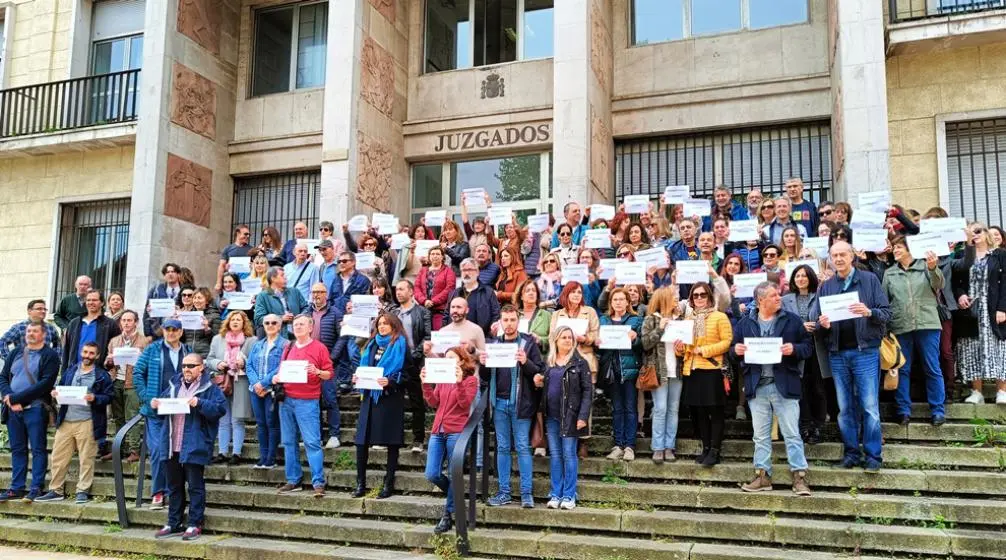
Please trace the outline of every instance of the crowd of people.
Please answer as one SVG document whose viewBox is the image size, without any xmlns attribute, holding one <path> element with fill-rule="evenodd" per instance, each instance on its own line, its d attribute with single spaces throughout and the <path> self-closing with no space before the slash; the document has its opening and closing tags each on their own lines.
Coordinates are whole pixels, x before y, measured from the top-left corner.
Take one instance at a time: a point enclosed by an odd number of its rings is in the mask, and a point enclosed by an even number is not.
<svg viewBox="0 0 1006 560">
<path fill-rule="evenodd" d="M 820 443 L 825 421 L 837 421 L 844 452 L 841 466 L 876 473 L 882 465 L 881 384 L 891 391 L 898 424 L 910 423 L 913 392 L 928 402 L 932 426 L 945 423 L 945 404 L 958 396 L 973 404 L 984 403 L 983 382 L 995 381 L 997 404 L 1006 404 L 1006 252 L 1001 228 L 961 220 L 957 230 L 938 229 L 936 244 L 928 224 L 956 224 L 941 207 L 919 212 L 871 197 L 854 210 L 848 202 L 810 202 L 796 177 L 778 198 L 718 186 L 708 207 L 691 200 L 627 201 L 618 207 L 567 202 L 560 217 L 538 216 L 523 224 L 491 201 L 465 198 L 460 223 L 435 213 L 404 227 L 358 217 L 339 227 L 323 220 L 314 239 L 303 222 L 285 243 L 275 227 L 264 227 L 255 246 L 249 226 L 237 226 L 233 242 L 222 250 L 213 287 L 200 287 L 187 267 L 166 263 L 142 310 L 125 309 L 122 293 L 105 294 L 80 276 L 73 293 L 60 300 L 49 324 L 45 300 L 29 301 L 26 317 L 0 338 L 0 394 L 12 452 L 12 483 L 0 500 L 62 501 L 65 474 L 75 451 L 80 464 L 75 501 L 87 503 L 96 460 L 110 460 L 108 413 L 117 429 L 140 413 L 152 465 L 152 509 L 169 508 L 168 521 L 157 537 L 199 538 L 205 509 L 204 470 L 211 463 L 242 465 L 246 422 L 254 420 L 258 447 L 255 469 L 285 468 L 280 494 L 303 492 L 300 443 L 310 469 L 309 491 L 325 496 L 324 450 L 342 446 L 339 397 L 351 394 L 361 400 L 354 438 L 357 480 L 352 496 L 365 497 L 370 449 L 386 448 L 385 474 L 378 498 L 393 496 L 399 458 L 411 431 L 411 453 L 427 452 L 426 478 L 448 495 L 436 533 L 453 527 L 452 487 L 443 471 L 481 389 L 486 391 L 495 434 L 497 493 L 487 501 L 494 508 L 512 503 L 511 455 L 517 453 L 520 506 L 532 509 L 533 456 L 549 456 L 551 483 L 546 508 L 575 509 L 579 461 L 586 457 L 596 399 L 610 401 L 612 448 L 606 459 L 634 462 L 646 418 L 650 420 L 650 459 L 657 464 L 676 461 L 679 421 L 689 419 L 702 450 L 694 462 L 708 468 L 720 463 L 726 418 L 752 423 L 755 476 L 740 487 L 748 493 L 772 489 L 771 441 L 782 435 L 796 495 L 811 495 L 804 446 Z M 126 438 L 127 462 L 139 461 L 139 433 Z M 904 363 L 884 364 L 887 347 L 900 348 Z M 50 466 L 46 446 L 47 426 L 57 426 Z M 468 216 L 475 203 L 496 221 Z M 30 447 L 32 481 L 25 481 Z M 435 409 L 430 431 L 425 417 Z"/>
</svg>

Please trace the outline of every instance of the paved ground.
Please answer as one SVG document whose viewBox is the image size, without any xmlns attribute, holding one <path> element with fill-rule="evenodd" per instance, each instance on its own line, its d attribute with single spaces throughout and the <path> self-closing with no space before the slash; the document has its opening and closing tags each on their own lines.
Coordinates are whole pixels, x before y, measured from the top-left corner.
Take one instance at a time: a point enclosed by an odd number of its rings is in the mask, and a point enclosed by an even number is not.
<svg viewBox="0 0 1006 560">
<path fill-rule="evenodd" d="M 0 546 L 0 558 L 7 560 L 81 560 L 85 559 L 90 560 L 114 560 L 114 557 L 103 557 L 50 552 L 29 550 L 4 546 Z"/>
</svg>

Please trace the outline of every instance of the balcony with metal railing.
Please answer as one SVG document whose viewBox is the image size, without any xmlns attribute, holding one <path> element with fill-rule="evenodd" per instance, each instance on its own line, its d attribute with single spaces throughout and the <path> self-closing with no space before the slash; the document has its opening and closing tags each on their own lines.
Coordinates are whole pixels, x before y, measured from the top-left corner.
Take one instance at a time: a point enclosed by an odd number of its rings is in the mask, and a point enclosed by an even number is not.
<svg viewBox="0 0 1006 560">
<path fill-rule="evenodd" d="M 888 52 L 893 54 L 921 52 L 947 46 L 947 41 L 952 40 L 954 45 L 977 44 L 1006 40 L 1006 0 L 887 0 L 888 21 L 887 34 Z"/>
<path fill-rule="evenodd" d="M 83 148 L 82 144 L 109 145 L 133 142 L 139 102 L 140 69 L 135 69 L 0 90 L 0 157 L 11 154 L 49 152 Z"/>
</svg>

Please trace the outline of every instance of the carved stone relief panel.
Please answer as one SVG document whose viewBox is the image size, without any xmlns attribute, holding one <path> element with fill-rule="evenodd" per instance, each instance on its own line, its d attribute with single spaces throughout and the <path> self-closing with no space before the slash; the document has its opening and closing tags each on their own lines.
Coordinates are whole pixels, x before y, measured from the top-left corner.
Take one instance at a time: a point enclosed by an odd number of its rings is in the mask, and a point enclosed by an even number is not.
<svg viewBox="0 0 1006 560">
<path fill-rule="evenodd" d="M 179 0 L 177 26 L 178 31 L 215 55 L 220 53 L 220 31 L 222 23 L 222 0 Z"/>
<path fill-rule="evenodd" d="M 180 219 L 204 227 L 209 227 L 212 198 L 212 170 L 169 152 L 168 154 L 165 190 L 164 215 Z"/>
<path fill-rule="evenodd" d="M 211 139 L 215 139 L 216 131 L 216 84 L 179 63 L 175 63 L 173 67 L 173 84 L 171 96 L 171 122 Z"/>
<path fill-rule="evenodd" d="M 357 135 L 359 155 L 358 160 L 357 187 L 357 199 L 374 208 L 384 211 L 390 208 L 390 199 L 392 187 L 392 154 L 388 147 L 358 131 Z"/>
<path fill-rule="evenodd" d="M 395 95 L 394 78 L 395 70 L 392 56 L 368 36 L 364 42 L 361 55 L 361 97 L 385 115 L 391 117 Z"/>
<path fill-rule="evenodd" d="M 601 86 L 607 90 L 613 78 L 612 42 L 611 31 L 596 3 L 592 3 L 590 20 L 591 34 L 591 66 L 596 78 Z"/>
<path fill-rule="evenodd" d="M 395 0 L 369 0 L 370 4 L 390 22 L 393 23 L 396 21 L 396 9 Z"/>
</svg>

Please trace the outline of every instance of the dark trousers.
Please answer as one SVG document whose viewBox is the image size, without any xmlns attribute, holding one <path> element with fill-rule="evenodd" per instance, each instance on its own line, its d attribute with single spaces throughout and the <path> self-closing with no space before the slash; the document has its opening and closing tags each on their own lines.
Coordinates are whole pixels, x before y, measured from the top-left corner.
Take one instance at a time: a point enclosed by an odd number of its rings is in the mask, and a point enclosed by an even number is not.
<svg viewBox="0 0 1006 560">
<path fill-rule="evenodd" d="M 205 466 L 191 463 L 180 463 L 176 453 L 170 459 L 166 459 L 163 463 L 168 485 L 169 506 L 168 525 L 174 528 L 182 527 L 182 520 L 186 497 L 186 484 L 188 487 L 189 508 L 187 525 L 191 527 L 203 527 L 206 500 L 204 474 Z"/>
<path fill-rule="evenodd" d="M 946 395 L 953 395 L 954 384 L 956 377 L 956 369 L 952 335 L 952 320 L 941 321 L 940 354 L 940 365 L 944 381 L 945 391 Z"/>
<path fill-rule="evenodd" d="M 369 459 L 369 446 L 357 444 L 356 450 L 357 481 L 359 485 L 366 486 L 366 472 Z M 399 459 L 400 448 L 397 446 L 388 446 L 387 451 L 388 461 L 384 484 L 393 488 Z"/>
<path fill-rule="evenodd" d="M 724 416 L 724 408 L 721 406 L 692 406 L 692 417 L 696 431 L 703 446 L 703 451 L 714 448 L 719 449 L 723 438 L 725 421 Z"/>
<path fill-rule="evenodd" d="M 23 492 L 26 487 L 29 447 L 31 451 L 31 465 L 32 479 L 30 489 L 40 491 L 44 489 L 48 458 L 47 443 L 47 427 L 49 416 L 42 405 L 37 402 L 21 412 L 10 411 L 7 425 L 11 455 L 12 474 L 10 488 L 16 492 Z"/>
<path fill-rule="evenodd" d="M 324 405 L 324 412 L 327 417 L 327 422 L 322 422 L 321 427 L 327 427 L 328 433 L 327 437 L 340 437 L 341 427 L 341 414 L 339 405 L 338 386 L 338 382 L 333 378 L 322 382 L 322 401 Z M 321 439 L 325 441 L 326 437 Z"/>
<path fill-rule="evenodd" d="M 820 374 L 820 368 L 816 356 L 812 356 L 804 362 L 804 373 L 802 377 L 802 397 L 800 401 L 800 425 L 802 429 L 820 429 L 825 422 L 828 409 L 828 404 L 825 383 Z"/>
<path fill-rule="evenodd" d="M 407 405 L 408 409 L 411 413 L 411 429 L 414 441 L 413 445 L 422 445 L 425 440 L 426 406 L 422 393 L 422 388 L 419 376 L 419 371 L 414 371 L 414 375 L 410 375 L 406 384 L 407 397 L 408 401 Z"/>
</svg>

